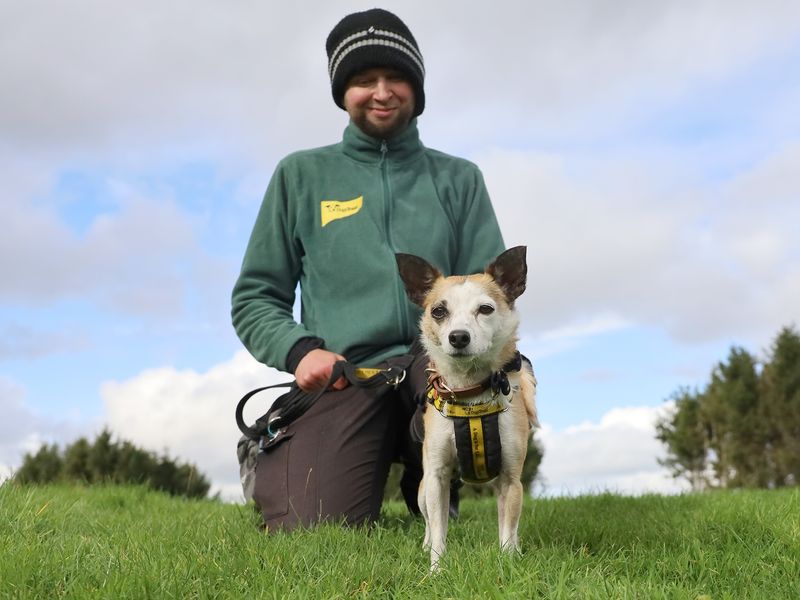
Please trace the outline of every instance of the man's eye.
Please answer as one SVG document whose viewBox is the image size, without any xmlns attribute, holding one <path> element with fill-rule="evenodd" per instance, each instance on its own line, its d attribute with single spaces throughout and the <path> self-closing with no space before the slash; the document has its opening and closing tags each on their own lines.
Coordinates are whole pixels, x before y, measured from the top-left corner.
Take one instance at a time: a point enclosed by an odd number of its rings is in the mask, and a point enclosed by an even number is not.
<svg viewBox="0 0 800 600">
<path fill-rule="evenodd" d="M 446 308 L 440 305 L 435 307 L 431 311 L 431 316 L 437 320 L 442 320 L 449 314 Z"/>
<path fill-rule="evenodd" d="M 479 313 L 484 315 L 488 315 L 494 312 L 495 308 L 491 305 L 488 304 L 484 304 L 479 307 L 478 311 Z"/>
</svg>

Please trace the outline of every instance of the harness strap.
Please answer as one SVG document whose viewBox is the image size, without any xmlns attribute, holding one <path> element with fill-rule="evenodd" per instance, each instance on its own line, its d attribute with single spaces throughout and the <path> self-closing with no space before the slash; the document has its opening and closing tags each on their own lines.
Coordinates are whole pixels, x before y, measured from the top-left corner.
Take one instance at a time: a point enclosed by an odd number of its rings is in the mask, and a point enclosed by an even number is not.
<svg viewBox="0 0 800 600">
<path fill-rule="evenodd" d="M 505 411 L 507 409 L 503 405 L 492 400 L 478 404 L 461 404 L 455 403 L 448 397 L 443 397 L 435 387 L 429 387 L 427 393 L 427 401 L 431 404 L 444 416 L 448 418 L 461 418 L 480 417 Z"/>
<path fill-rule="evenodd" d="M 502 464 L 501 448 L 498 419 L 498 412 L 484 417 L 460 418 L 453 420 L 457 454 L 462 480 L 473 483 L 484 483 L 496 477 L 500 472 Z"/>
</svg>

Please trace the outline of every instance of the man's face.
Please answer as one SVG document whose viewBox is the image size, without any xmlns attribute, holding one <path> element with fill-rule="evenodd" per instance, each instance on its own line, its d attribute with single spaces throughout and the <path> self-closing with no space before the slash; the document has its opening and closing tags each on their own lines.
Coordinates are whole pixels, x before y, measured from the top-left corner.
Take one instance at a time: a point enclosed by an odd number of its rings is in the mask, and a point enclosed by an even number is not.
<svg viewBox="0 0 800 600">
<path fill-rule="evenodd" d="M 344 96 L 344 105 L 352 121 L 366 134 L 379 139 L 388 139 L 401 132 L 408 124 L 412 118 L 415 100 L 413 89 L 403 73 L 397 70 L 383 67 L 368 69 L 358 73 L 349 79 Z"/>
</svg>

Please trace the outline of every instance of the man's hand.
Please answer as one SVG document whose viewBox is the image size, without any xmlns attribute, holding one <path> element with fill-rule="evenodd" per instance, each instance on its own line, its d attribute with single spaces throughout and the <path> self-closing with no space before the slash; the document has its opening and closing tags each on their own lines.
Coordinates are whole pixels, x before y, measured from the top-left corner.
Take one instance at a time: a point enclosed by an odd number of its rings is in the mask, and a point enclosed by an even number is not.
<svg viewBox="0 0 800 600">
<path fill-rule="evenodd" d="M 307 392 L 316 391 L 326 386 L 330 378 L 334 363 L 341 360 L 345 360 L 344 356 L 320 348 L 309 351 L 300 361 L 294 373 L 298 385 L 302 390 Z M 335 390 L 341 390 L 350 385 L 346 378 L 340 377 L 331 388 Z"/>
</svg>

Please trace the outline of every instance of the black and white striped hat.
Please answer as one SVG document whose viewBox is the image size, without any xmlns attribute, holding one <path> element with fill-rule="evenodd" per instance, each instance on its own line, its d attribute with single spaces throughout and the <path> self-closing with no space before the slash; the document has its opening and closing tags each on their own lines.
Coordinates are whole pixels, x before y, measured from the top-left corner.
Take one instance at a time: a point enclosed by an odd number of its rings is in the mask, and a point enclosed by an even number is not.
<svg viewBox="0 0 800 600">
<path fill-rule="evenodd" d="M 415 117 L 424 111 L 425 99 L 423 84 L 425 73 L 424 62 L 415 39 L 405 24 L 396 16 L 388 11 L 378 8 L 347 15 L 334 27 L 327 38 L 326 47 L 328 58 L 328 69 L 331 82 L 333 98 L 338 106 L 344 109 L 343 98 L 347 83 L 354 74 L 367 69 L 377 67 L 389 67 L 398 69 L 407 76 L 415 94 Z"/>
</svg>

